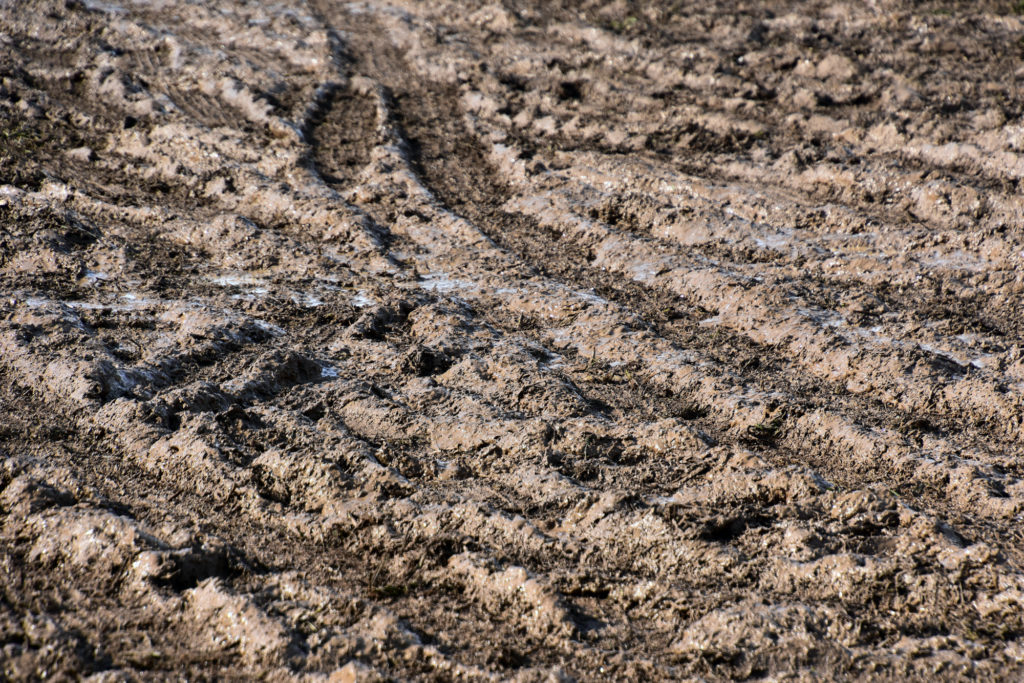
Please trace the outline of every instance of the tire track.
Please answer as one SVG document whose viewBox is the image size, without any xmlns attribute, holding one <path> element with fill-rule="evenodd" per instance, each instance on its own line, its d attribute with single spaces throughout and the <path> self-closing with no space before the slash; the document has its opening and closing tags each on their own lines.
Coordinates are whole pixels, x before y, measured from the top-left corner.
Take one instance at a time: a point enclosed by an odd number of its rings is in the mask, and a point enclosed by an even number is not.
<svg viewBox="0 0 1024 683">
<path fill-rule="evenodd" d="M 818 225 L 814 192 L 776 182 L 753 191 L 725 177 L 769 169 L 745 148 L 792 145 L 802 123 L 761 138 L 756 128 L 799 110 L 800 89 L 813 86 L 850 109 L 873 103 L 819 65 L 758 72 L 757 48 L 785 57 L 793 42 L 826 51 L 828 31 L 852 42 L 832 14 L 817 27 L 783 6 L 775 16 L 707 7 L 670 16 L 659 3 L 586 8 L 526 3 L 456 6 L 444 2 L 124 8 L 39 1 L 35 16 L 0 11 L 5 44 L 34 71 L 0 83 L 0 123 L 50 106 L 104 142 L 65 156 L 61 132 L 34 140 L 51 175 L 31 180 L 26 156 L 1 191 L 3 295 L 0 306 L 0 562 L 12 577 L 0 623 L 12 639 L 2 675 L 111 673 L 144 677 L 184 670 L 197 677 L 587 680 L 833 674 L 926 679 L 941 672 L 1010 679 L 1019 661 L 1024 589 L 1014 443 L 1007 425 L 956 425 L 969 411 L 885 405 L 875 390 L 852 395 L 803 350 L 770 337 L 773 318 L 708 326 L 728 293 L 676 290 L 676 276 L 717 267 L 725 289 L 759 276 L 773 286 L 792 277 L 792 301 L 754 291 L 746 305 L 830 308 L 840 282 L 821 266 L 803 273 L 776 247 L 748 249 L 752 234 L 779 237 L 806 266 L 830 233 L 900 214 L 853 193 Z M 931 321 L 941 293 L 889 292 L 883 305 L 910 309 L 889 327 Z M 951 330 L 906 332 L 942 352 L 907 351 L 899 362 L 921 363 L 954 351 Z M 868 325 L 876 275 L 851 278 L 852 325 Z M 870 22 L 852 8 L 853 26 L 889 36 L 912 14 L 887 7 Z M 682 232 L 662 237 L 688 206 L 709 226 L 691 250 Z M 949 235 L 936 254 L 955 254 L 960 224 L 941 210 L 921 230 Z M 680 176 L 655 150 L 667 145 L 696 170 L 711 162 L 728 170 Z M 518 204 L 546 194 L 564 202 L 554 222 Z M 674 269 L 636 282 L 633 265 L 674 258 Z M 917 249 L 898 220 L 881 249 Z M 838 142 L 821 136 L 815 169 L 834 163 Z M 103 118 L 87 112 L 82 92 L 106 97 Z M 868 168 L 893 151 L 869 152 L 864 138 L 854 146 Z M 662 123 L 631 114 L 655 106 L 675 107 Z M 983 20 L 982 34 L 1002 37 L 1010 24 Z M 1010 232 L 991 238 L 996 251 L 1016 248 Z M 940 193 L 959 180 L 955 170 L 936 175 Z M 864 263 L 881 263 L 875 243 L 863 242 Z M 949 365 L 929 370 L 929 381 L 957 374 Z M 951 307 L 948 321 L 976 324 Z M 653 125 L 668 137 L 643 141 Z M 56 44 L 51 62 L 38 46 Z"/>
</svg>

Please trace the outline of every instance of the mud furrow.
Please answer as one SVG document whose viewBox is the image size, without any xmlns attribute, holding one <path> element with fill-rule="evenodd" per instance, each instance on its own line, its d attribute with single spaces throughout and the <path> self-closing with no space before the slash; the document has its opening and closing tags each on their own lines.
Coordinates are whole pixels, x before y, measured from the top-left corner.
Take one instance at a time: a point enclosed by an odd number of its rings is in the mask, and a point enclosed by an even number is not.
<svg viewBox="0 0 1024 683">
<path fill-rule="evenodd" d="M 425 234 L 428 234 L 433 235 L 434 240 L 435 239 L 440 236 L 437 233 L 429 232 Z M 457 240 L 461 241 L 460 237 L 456 237 L 456 241 Z M 416 235 L 416 231 L 415 231 L 411 234 Z M 461 231 L 458 233 L 459 235 L 463 234 Z M 468 238 L 471 239 L 473 238 Z"/>
<path fill-rule="evenodd" d="M 890 447 L 895 445 L 899 441 L 881 434 L 873 436 L 869 436 L 870 432 L 862 430 L 855 426 L 849 427 L 840 428 L 838 432 L 839 436 L 837 442 L 834 437 L 826 437 L 824 443 L 833 442 L 838 449 L 840 453 L 846 453 L 852 448 L 854 452 L 861 451 L 866 448 L 867 452 L 871 452 L 876 446 L 867 445 L 873 441 L 876 443 L 889 444 Z M 821 424 L 820 419 L 815 417 L 808 421 L 804 421 L 797 431 L 800 432 L 809 429 L 812 437 L 816 431 L 820 431 L 822 428 L 817 426 Z M 923 475 L 923 481 L 928 482 L 933 486 L 936 481 L 942 482 L 941 475 L 937 481 L 930 473 L 929 475 Z M 444 176 L 447 182 L 452 182 L 452 178 L 459 177 L 452 173 L 454 167 L 449 167 L 445 170 L 449 172 Z M 1006 511 L 998 514 L 1012 514 L 1012 507 L 1008 507 Z M 913 462 L 915 456 L 909 455 L 909 462 Z M 460 187 L 458 191 L 468 191 L 468 188 Z M 735 419 L 735 415 L 727 414 L 727 419 L 731 418 Z M 823 429 L 832 431 L 835 428 L 830 426 Z M 814 439 L 818 444 L 823 442 L 819 439 Z M 429 135 L 429 132 L 424 132 L 424 136 Z M 436 155 L 435 158 L 440 158 L 442 155 Z M 899 462 L 899 458 L 895 458 L 895 462 Z M 765 422 L 769 421 L 770 417 L 764 420 Z M 496 190 L 492 194 L 499 194 Z M 863 434 L 863 436 L 854 436 L 858 434 Z M 1012 484 L 1014 480 L 1011 479 L 1009 483 Z M 622 361 L 616 358 L 617 362 Z M 501 236 L 497 238 L 501 241 Z M 835 419 L 830 417 L 828 420 Z M 454 194 L 458 194 L 457 190 Z M 886 474 L 891 473 L 887 471 Z"/>
<path fill-rule="evenodd" d="M 844 381 L 849 392 L 869 393 L 911 414 L 943 410 L 995 426 L 1005 437 L 1014 438 L 1020 421 L 1017 392 L 1004 388 L 1002 375 L 989 375 L 980 367 L 965 368 L 940 352 L 922 353 L 929 345 L 890 343 L 888 349 L 875 352 L 875 348 L 889 340 L 881 329 L 848 328 L 840 314 L 816 308 L 785 291 L 762 295 L 761 278 L 739 278 L 708 264 L 694 264 L 673 256 L 660 256 L 656 246 L 612 232 L 604 226 L 570 215 L 558 216 L 557 203 L 541 203 L 545 198 L 531 198 L 510 207 L 528 211 L 591 247 L 594 267 L 609 269 L 685 296 L 717 314 L 707 322 L 736 328 L 764 346 L 783 347 L 806 370 L 827 380 Z M 947 385 L 938 392 L 943 404 L 939 409 L 935 404 L 936 386 Z M 869 344 L 859 343 L 858 337 L 868 338 Z M 887 385 L 883 377 L 898 378 Z M 763 325 L 758 318 L 767 318 Z"/>
<path fill-rule="evenodd" d="M 123 4 L 34 0 L 30 8 L 0 8 L 0 457 L 1 677 L 217 677 L 319 680 L 658 680 L 784 677 L 1013 679 L 1020 669 L 1024 603 L 1018 391 L 1018 75 L 994 81 L 1023 27 L 989 3 L 942 12 L 896 2 L 731 7 L 708 3 L 479 2 Z"/>
</svg>

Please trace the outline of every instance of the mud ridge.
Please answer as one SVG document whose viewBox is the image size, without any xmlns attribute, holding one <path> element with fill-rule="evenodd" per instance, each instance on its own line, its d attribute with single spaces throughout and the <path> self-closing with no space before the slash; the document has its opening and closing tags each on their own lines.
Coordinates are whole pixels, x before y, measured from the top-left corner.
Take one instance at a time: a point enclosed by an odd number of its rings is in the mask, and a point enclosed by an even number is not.
<svg viewBox="0 0 1024 683">
<path fill-rule="evenodd" d="M 786 3 L 738 8 L 720 3 L 470 2 L 98 3 L 39 0 L 0 9 L 0 565 L 2 678 L 265 678 L 279 680 L 440 680 L 1019 679 L 1024 600 L 1021 323 L 1021 102 L 1015 58 L 1024 23 L 1008 6 L 989 3 Z"/>
</svg>

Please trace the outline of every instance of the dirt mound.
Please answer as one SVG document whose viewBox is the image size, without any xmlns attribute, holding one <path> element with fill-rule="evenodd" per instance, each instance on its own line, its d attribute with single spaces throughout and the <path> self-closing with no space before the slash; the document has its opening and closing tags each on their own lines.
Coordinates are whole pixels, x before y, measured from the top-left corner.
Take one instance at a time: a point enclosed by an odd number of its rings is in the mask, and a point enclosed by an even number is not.
<svg viewBox="0 0 1024 683">
<path fill-rule="evenodd" d="M 1018 679 L 1024 675 L 1024 325 L 1022 20 L 1008 3 L 443 2 L 32 2 L 0 5 L 0 567 L 0 671 L 5 678 L 203 678 L 600 680 L 757 678 Z"/>
</svg>

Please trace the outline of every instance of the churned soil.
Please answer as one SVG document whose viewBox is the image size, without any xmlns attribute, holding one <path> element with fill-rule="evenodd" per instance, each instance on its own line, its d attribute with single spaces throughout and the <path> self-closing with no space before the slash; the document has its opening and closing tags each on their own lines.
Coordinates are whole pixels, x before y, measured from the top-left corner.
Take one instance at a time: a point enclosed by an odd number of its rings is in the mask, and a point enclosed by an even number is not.
<svg viewBox="0 0 1024 683">
<path fill-rule="evenodd" d="M 0 3 L 0 678 L 402 680 L 1022 679 L 1024 672 L 1024 32 L 1021 3 L 888 0 L 817 2 L 333 0 L 30 0 Z"/>
</svg>

